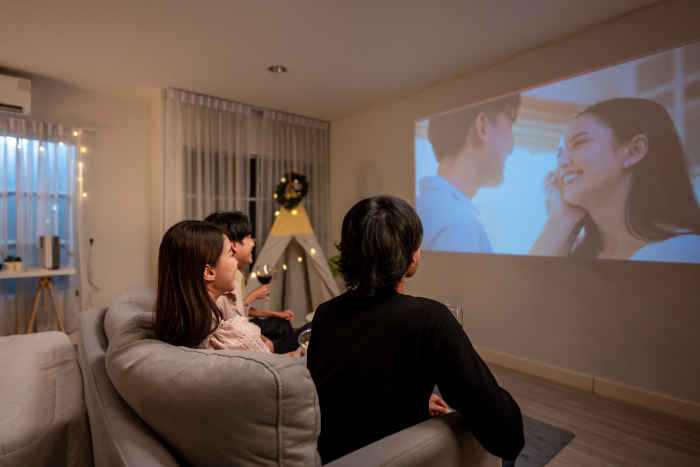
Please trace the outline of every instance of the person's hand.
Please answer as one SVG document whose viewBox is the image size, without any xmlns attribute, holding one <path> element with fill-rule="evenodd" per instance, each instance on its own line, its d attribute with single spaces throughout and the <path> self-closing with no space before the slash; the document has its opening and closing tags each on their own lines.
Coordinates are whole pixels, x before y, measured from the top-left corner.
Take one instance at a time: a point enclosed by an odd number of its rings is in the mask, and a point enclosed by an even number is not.
<svg viewBox="0 0 700 467">
<path fill-rule="evenodd" d="M 295 358 L 301 358 L 305 356 L 306 355 L 302 348 L 303 347 L 299 347 L 295 350 L 284 354 L 283 355 Z"/>
<path fill-rule="evenodd" d="M 250 304 L 255 301 L 259 299 L 267 297 L 270 293 L 270 285 L 266 284 L 259 287 L 250 292 L 246 298 L 246 301 Z"/>
<path fill-rule="evenodd" d="M 429 414 L 431 417 L 438 416 L 444 414 L 450 413 L 452 411 L 443 399 L 439 396 L 435 394 L 432 394 L 429 399 Z"/>
<path fill-rule="evenodd" d="M 559 174 L 559 170 L 555 169 L 547 174 L 545 181 L 546 205 L 548 213 L 551 217 L 573 221 L 575 223 L 579 222 L 585 216 L 586 212 L 583 208 L 566 203 L 563 199 L 561 191 L 562 186 Z"/>
<path fill-rule="evenodd" d="M 260 337 L 267 347 L 269 348 L 270 352 L 274 353 L 274 344 L 271 340 L 266 337 L 262 335 Z"/>
<path fill-rule="evenodd" d="M 293 320 L 294 314 L 292 310 L 286 309 L 288 310 L 278 311 L 280 312 L 275 312 L 275 316 L 279 318 L 285 319 L 289 321 Z"/>
</svg>

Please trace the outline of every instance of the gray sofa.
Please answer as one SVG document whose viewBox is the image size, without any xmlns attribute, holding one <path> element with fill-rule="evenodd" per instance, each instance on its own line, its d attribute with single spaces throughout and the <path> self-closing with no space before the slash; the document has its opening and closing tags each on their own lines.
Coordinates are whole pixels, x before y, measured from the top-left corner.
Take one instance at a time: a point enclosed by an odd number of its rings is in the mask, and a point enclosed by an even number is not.
<svg viewBox="0 0 700 467">
<path fill-rule="evenodd" d="M 56 465 L 80 467 L 92 465 L 90 434 L 83 396 L 83 388 L 75 350 L 66 334 L 53 331 L 33 334 L 25 334 L 0 337 L 0 466 L 52 466 Z"/>
<path fill-rule="evenodd" d="M 316 443 L 322 422 L 315 389 L 307 369 L 296 360 L 281 356 L 241 351 L 214 351 L 171 346 L 154 339 L 150 326 L 155 297 L 152 290 L 132 289 L 116 300 L 109 310 L 91 309 L 82 314 L 79 353 L 95 466 L 158 466 L 203 465 L 320 466 Z M 364 466 L 498 466 L 500 461 L 483 450 L 457 413 L 432 419 L 383 439 L 328 464 L 332 467 Z"/>
</svg>

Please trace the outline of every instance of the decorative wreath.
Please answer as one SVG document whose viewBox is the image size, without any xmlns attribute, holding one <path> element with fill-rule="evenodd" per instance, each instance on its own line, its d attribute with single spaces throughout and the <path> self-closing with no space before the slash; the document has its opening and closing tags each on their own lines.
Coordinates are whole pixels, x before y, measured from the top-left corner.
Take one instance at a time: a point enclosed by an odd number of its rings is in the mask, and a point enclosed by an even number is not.
<svg viewBox="0 0 700 467">
<path fill-rule="evenodd" d="M 289 172 L 284 175 L 278 185 L 277 185 L 274 197 L 280 205 L 289 210 L 295 208 L 304 198 L 307 195 L 309 186 L 306 176 L 305 175 L 293 172 Z"/>
</svg>

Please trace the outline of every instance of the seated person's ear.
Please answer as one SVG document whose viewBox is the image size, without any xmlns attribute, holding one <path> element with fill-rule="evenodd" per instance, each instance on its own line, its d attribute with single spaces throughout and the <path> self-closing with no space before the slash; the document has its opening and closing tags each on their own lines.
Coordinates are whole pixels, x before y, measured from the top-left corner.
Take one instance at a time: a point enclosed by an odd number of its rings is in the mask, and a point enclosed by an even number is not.
<svg viewBox="0 0 700 467">
<path fill-rule="evenodd" d="M 206 265 L 204 269 L 203 278 L 206 281 L 212 281 L 216 278 L 215 277 L 216 274 L 214 270 L 210 265 Z"/>
</svg>

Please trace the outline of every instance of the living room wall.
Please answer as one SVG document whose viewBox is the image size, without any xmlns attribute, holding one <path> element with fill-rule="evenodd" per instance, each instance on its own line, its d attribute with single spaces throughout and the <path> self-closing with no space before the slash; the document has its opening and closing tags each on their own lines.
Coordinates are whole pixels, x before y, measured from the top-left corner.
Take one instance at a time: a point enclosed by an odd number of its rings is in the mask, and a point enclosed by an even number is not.
<svg viewBox="0 0 700 467">
<path fill-rule="evenodd" d="M 424 252 L 420 272 L 406 284 L 408 293 L 464 305 L 466 331 L 477 346 L 686 400 L 700 402 L 700 340 L 695 336 L 700 330 L 700 291 L 696 266 L 622 262 L 569 262 L 559 259 Z M 413 203 L 413 142 L 414 120 L 439 112 L 667 49 L 700 38 L 700 1 L 663 2 L 564 39 L 521 54 L 464 77 L 383 104 L 331 124 L 331 241 L 337 243 L 343 215 L 358 199 L 381 193 L 397 195 Z M 335 250 L 330 242 L 327 251 L 332 255 Z"/>
<path fill-rule="evenodd" d="M 150 200 L 151 118 L 149 103 L 142 100 L 131 100 L 82 89 L 69 83 L 38 76 L 32 76 L 32 118 L 96 129 L 95 147 L 90 150 L 91 157 L 88 176 L 89 192 L 86 213 L 86 236 L 95 240 L 92 253 L 93 279 L 99 289 L 93 296 L 93 306 L 108 306 L 119 293 L 130 285 L 153 284 L 150 234 L 151 204 Z"/>
</svg>

